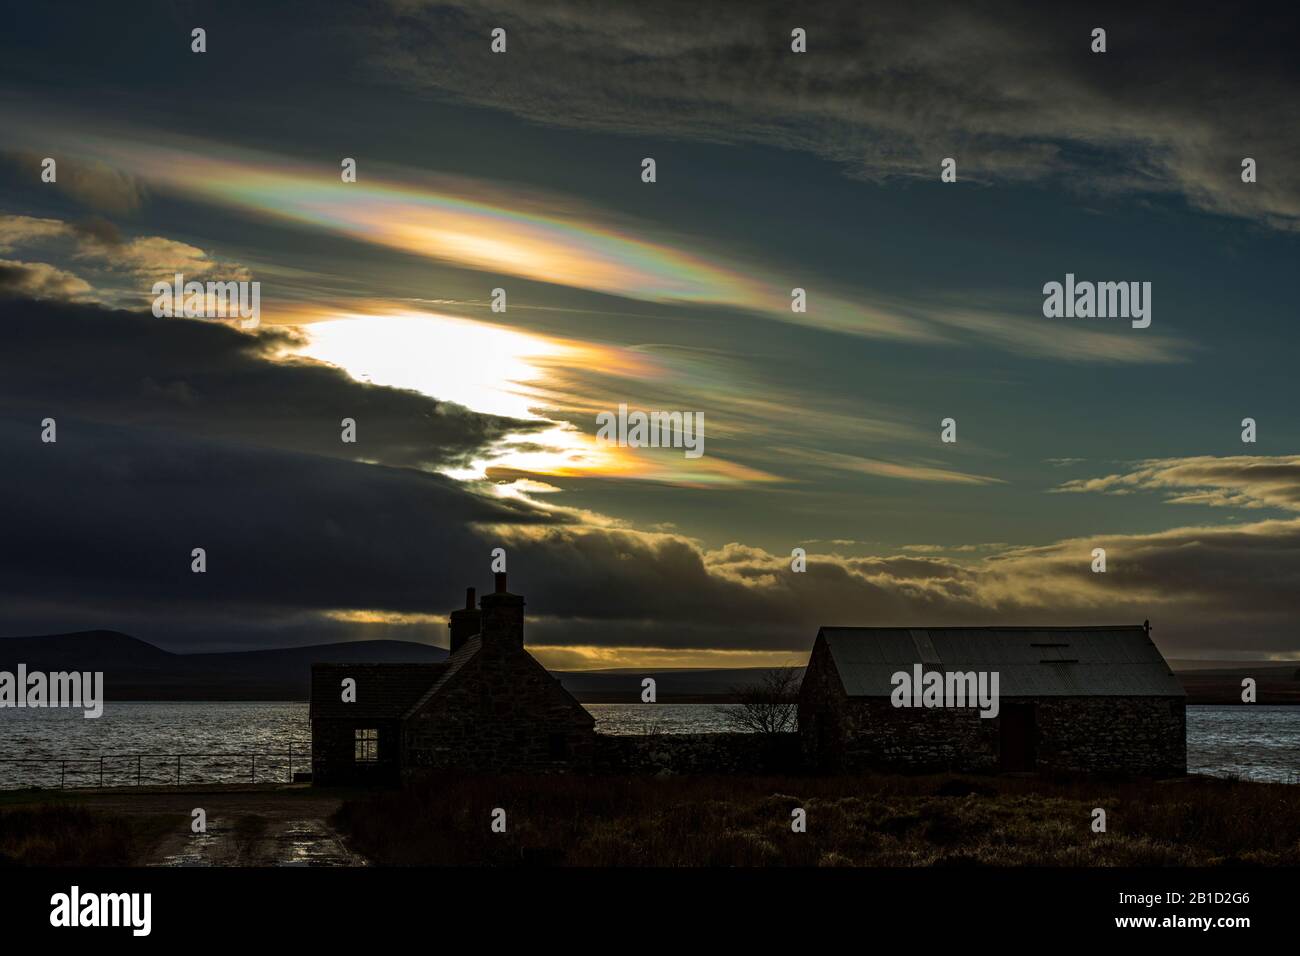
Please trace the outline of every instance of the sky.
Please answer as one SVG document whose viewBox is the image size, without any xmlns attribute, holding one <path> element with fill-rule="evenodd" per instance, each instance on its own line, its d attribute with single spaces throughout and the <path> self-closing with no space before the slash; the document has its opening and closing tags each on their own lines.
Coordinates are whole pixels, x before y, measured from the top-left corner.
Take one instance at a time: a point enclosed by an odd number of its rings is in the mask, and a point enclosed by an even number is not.
<svg viewBox="0 0 1300 956">
<path fill-rule="evenodd" d="M 527 645 L 549 667 L 744 666 L 802 662 L 820 625 L 1151 624 L 1169 658 L 1290 659 L 1300 655 L 1300 470 L 1294 282 L 1300 212 L 1294 20 L 1258 12 L 1198 17 L 1195 5 L 1064 14 L 1033 4 L 820 5 L 815 15 L 780 4 L 390 3 L 73 3 L 26 5 L 0 39 L 0 523 L 0 635 L 111 627 L 175 651 L 240 650 L 381 637 L 446 644 L 445 617 L 469 585 L 487 587 L 493 548 L 505 548 L 511 589 L 528 598 Z M 261 324 L 153 316 L 154 282 L 186 279 L 260 282 Z M 598 437 L 597 416 L 620 407 L 703 414 L 705 453 L 613 446 Z M 1044 316 L 1044 284 L 1077 280 L 1150 283 L 1151 322 Z M 191 572 L 192 548 L 206 549 L 207 571 Z M 40 441 L 45 417 L 57 421 L 57 443 Z M 357 442 L 340 440 L 342 419 L 356 421 Z"/>
</svg>

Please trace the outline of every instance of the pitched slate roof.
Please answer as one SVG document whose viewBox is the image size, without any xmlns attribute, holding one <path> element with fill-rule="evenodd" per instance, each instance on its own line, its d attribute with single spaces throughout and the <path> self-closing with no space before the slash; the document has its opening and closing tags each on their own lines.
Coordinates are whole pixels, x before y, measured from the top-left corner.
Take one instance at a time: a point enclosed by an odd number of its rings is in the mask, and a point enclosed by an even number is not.
<svg viewBox="0 0 1300 956">
<path fill-rule="evenodd" d="M 1142 625 L 1099 627 L 876 628 L 822 627 L 818 637 L 825 640 L 848 697 L 888 696 L 893 690 L 892 675 L 900 670 L 911 673 L 914 664 L 921 663 L 926 671 L 998 671 L 1000 697 L 1077 696 L 1186 696 L 1183 688 Z"/>
<path fill-rule="evenodd" d="M 449 666 L 450 661 L 433 663 L 423 662 L 397 663 L 316 663 L 312 665 L 311 717 L 401 718 L 415 700 L 435 683 Z M 357 681 L 356 703 L 344 703 L 341 698 L 341 680 L 351 677 Z"/>
<path fill-rule="evenodd" d="M 481 635 L 474 635 L 466 640 L 464 644 L 442 665 L 444 669 L 433 684 L 425 688 L 401 713 L 402 718 L 410 717 L 439 692 L 462 667 L 477 654 L 482 646 Z"/>
</svg>

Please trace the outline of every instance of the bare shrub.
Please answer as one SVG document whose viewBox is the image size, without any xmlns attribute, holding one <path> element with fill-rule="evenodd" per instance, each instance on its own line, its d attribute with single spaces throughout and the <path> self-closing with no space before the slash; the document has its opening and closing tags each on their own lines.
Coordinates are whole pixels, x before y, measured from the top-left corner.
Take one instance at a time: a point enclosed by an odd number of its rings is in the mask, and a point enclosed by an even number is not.
<svg viewBox="0 0 1300 956">
<path fill-rule="evenodd" d="M 793 732 L 796 728 L 797 716 L 795 704 L 801 679 L 799 669 L 793 666 L 768 669 L 755 683 L 733 686 L 729 691 L 735 699 L 734 705 L 718 706 L 717 712 L 724 723 L 733 731 L 771 735 Z"/>
</svg>

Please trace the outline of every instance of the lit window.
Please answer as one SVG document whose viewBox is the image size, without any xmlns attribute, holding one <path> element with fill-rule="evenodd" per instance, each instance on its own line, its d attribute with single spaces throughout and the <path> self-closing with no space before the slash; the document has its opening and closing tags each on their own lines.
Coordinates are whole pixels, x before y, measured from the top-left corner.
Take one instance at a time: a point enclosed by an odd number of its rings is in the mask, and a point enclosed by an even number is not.
<svg viewBox="0 0 1300 956">
<path fill-rule="evenodd" d="M 369 728 L 365 729 L 355 729 L 355 762 L 376 762 L 378 758 L 378 749 L 379 741 L 377 729 Z"/>
</svg>

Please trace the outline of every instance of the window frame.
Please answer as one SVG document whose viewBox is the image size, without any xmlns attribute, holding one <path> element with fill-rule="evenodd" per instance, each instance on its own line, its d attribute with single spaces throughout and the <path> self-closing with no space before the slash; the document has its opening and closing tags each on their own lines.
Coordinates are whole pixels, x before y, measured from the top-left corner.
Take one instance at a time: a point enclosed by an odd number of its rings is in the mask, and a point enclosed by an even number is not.
<svg viewBox="0 0 1300 956">
<path fill-rule="evenodd" d="M 379 762 L 380 758 L 379 754 L 380 732 L 378 728 L 370 727 L 356 727 L 354 731 L 354 751 L 353 755 L 354 763 L 363 764 L 375 764 Z"/>
</svg>

